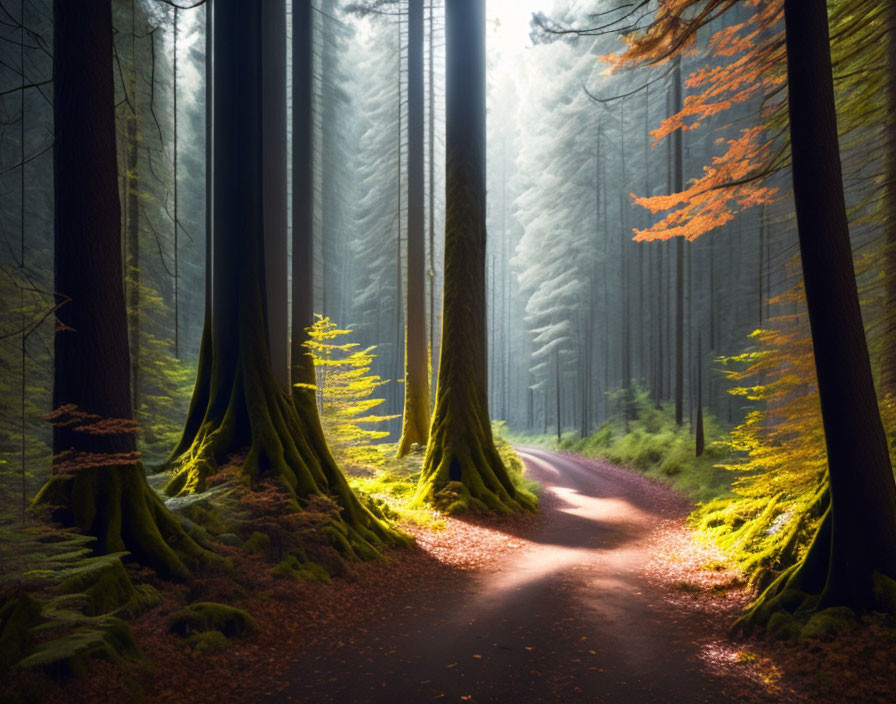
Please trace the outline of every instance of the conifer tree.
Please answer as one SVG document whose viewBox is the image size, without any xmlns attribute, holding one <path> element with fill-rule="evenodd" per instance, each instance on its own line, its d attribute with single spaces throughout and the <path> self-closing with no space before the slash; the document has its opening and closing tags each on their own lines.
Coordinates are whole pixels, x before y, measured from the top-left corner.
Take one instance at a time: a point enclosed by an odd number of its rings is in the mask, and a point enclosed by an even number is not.
<svg viewBox="0 0 896 704">
<path fill-rule="evenodd" d="M 207 476 L 234 454 L 249 449 L 239 471 L 251 484 L 271 475 L 297 500 L 324 494 L 334 497 L 340 508 L 338 532 L 344 536 L 343 549 L 366 557 L 376 554 L 371 546 L 393 538 L 394 534 L 365 508 L 354 495 L 326 445 L 310 395 L 295 397 L 280 386 L 272 366 L 265 320 L 272 312 L 262 283 L 266 257 L 282 257 L 282 252 L 265 251 L 263 205 L 271 205 L 264 188 L 285 193 L 277 184 L 265 183 L 270 177 L 259 160 L 263 146 L 261 77 L 267 56 L 260 38 L 264 23 L 285 23 L 283 2 L 246 3 L 235 0 L 216 0 L 212 7 L 212 37 L 214 76 L 212 119 L 213 147 L 213 242 L 209 353 L 201 359 L 200 378 L 208 378 L 208 401 L 193 407 L 181 445 L 186 448 L 165 491 L 171 495 L 205 490 Z M 285 144 L 285 128 L 279 139 Z"/>
<path fill-rule="evenodd" d="M 80 5 L 58 0 L 54 4 L 54 158 L 55 242 L 54 279 L 58 310 L 54 348 L 53 475 L 36 498 L 36 505 L 50 508 L 54 518 L 97 538 L 97 552 L 127 551 L 165 576 L 187 579 L 190 567 L 211 557 L 187 535 L 147 483 L 136 447 L 136 426 L 132 415 L 127 325 L 121 262 L 121 226 L 115 139 L 111 4 L 102 2 Z"/>
<path fill-rule="evenodd" d="M 532 499 L 515 488 L 494 444 L 488 410 L 486 370 L 485 261 L 485 10 L 483 0 L 453 0 L 446 4 L 446 123 L 446 219 L 442 341 L 435 406 L 429 441 L 416 499 L 438 501 L 444 489 L 459 493 L 461 506 L 500 511 L 516 511 L 533 507 Z"/>
</svg>

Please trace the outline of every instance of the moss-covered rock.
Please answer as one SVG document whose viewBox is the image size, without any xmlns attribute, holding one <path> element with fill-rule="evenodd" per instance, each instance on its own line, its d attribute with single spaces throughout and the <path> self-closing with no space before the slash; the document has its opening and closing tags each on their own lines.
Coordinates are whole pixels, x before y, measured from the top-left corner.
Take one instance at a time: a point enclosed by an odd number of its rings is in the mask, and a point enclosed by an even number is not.
<svg viewBox="0 0 896 704">
<path fill-rule="evenodd" d="M 38 669 L 54 677 L 82 676 L 86 672 L 92 659 L 97 658 L 113 662 L 119 661 L 122 656 L 139 656 L 139 651 L 128 624 L 120 619 L 109 616 L 104 616 L 86 623 L 74 631 L 56 639 L 46 641 L 37 647 L 30 655 L 18 662 L 17 669 Z"/>
<path fill-rule="evenodd" d="M 31 629 L 42 621 L 41 610 L 41 604 L 28 593 L 19 593 L 7 599 L 0 608 L 0 673 L 8 670 L 34 650 L 35 645 Z"/>
<path fill-rule="evenodd" d="M 874 600 L 876 609 L 889 615 L 892 619 L 896 620 L 896 580 L 886 576 L 878 572 L 875 572 L 872 579 Z"/>
<path fill-rule="evenodd" d="M 801 634 L 801 623 L 786 611 L 777 611 L 771 616 L 766 627 L 766 635 L 768 639 L 779 641 L 789 641 L 796 640 Z"/>
<path fill-rule="evenodd" d="M 269 536 L 263 533 L 257 531 L 252 533 L 248 539 L 243 544 L 244 549 L 252 553 L 263 555 L 267 555 L 270 549 L 271 540 Z"/>
<path fill-rule="evenodd" d="M 855 619 L 855 614 L 851 609 L 844 607 L 835 607 L 820 611 L 812 615 L 810 619 L 802 629 L 799 636 L 800 640 L 805 640 L 814 638 L 823 639 L 833 638 L 849 626 Z"/>
<path fill-rule="evenodd" d="M 324 567 L 314 562 L 302 562 L 294 555 L 289 555 L 274 567 L 270 572 L 275 576 L 281 578 L 289 578 L 298 580 L 311 582 L 315 581 L 330 582 L 330 575 Z"/>
<path fill-rule="evenodd" d="M 184 636 L 211 631 L 219 631 L 228 637 L 239 636 L 258 632 L 258 624 L 246 611 L 227 605 L 211 602 L 197 602 L 173 614 L 169 626 L 169 631 Z"/>
<path fill-rule="evenodd" d="M 229 639 L 220 631 L 214 630 L 195 634 L 188 639 L 195 650 L 201 653 L 216 653 L 226 650 L 229 646 Z"/>
<path fill-rule="evenodd" d="M 91 616 L 110 614 L 129 619 L 135 617 L 160 603 L 162 598 L 156 589 L 150 585 L 142 585 L 134 586 L 121 560 L 115 554 L 86 560 L 80 567 L 70 571 L 68 576 L 56 588 L 60 594 L 82 594 L 86 596 L 86 603 L 83 610 L 86 615 Z"/>
<path fill-rule="evenodd" d="M 216 540 L 221 543 L 233 547 L 239 547 L 242 545 L 242 541 L 240 540 L 239 536 L 234 533 L 221 533 L 216 536 Z"/>
</svg>

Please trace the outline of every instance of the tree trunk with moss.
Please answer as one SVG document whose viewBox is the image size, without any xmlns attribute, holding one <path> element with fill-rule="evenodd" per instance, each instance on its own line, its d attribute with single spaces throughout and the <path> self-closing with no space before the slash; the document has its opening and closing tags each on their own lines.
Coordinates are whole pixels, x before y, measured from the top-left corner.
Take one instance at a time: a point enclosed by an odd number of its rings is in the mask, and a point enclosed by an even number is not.
<svg viewBox="0 0 896 704">
<path fill-rule="evenodd" d="M 434 416 L 416 500 L 434 501 L 449 508 L 478 508 L 504 512 L 532 508 L 531 499 L 516 490 L 494 445 L 486 397 L 485 206 L 485 17 L 483 0 L 453 0 L 446 4 L 446 223 L 441 350 Z"/>
<path fill-rule="evenodd" d="M 54 4 L 54 248 L 54 285 L 58 309 L 54 350 L 53 475 L 37 496 L 35 505 L 49 509 L 54 519 L 97 537 L 95 548 L 100 553 L 126 551 L 166 577 L 188 579 L 189 567 L 211 558 L 185 532 L 148 485 L 138 456 L 131 402 L 127 320 L 121 261 L 121 226 L 115 139 L 111 5 L 103 2 L 80 4 L 57 0 Z"/>
<path fill-rule="evenodd" d="M 886 133 L 884 163 L 884 193 L 882 207 L 885 224 L 884 257 L 885 297 L 880 380 L 882 396 L 896 398 L 896 130 L 890 125 Z M 886 35 L 887 79 L 887 111 L 890 116 L 896 113 L 896 52 L 896 3 L 889 3 L 887 14 L 889 29 Z"/>
<path fill-rule="evenodd" d="M 424 29 L 424 13 L 423 0 L 410 0 L 408 9 L 408 180 L 407 243 L 407 324 L 405 336 L 405 393 L 402 434 L 398 451 L 399 457 L 406 455 L 413 444 L 426 445 L 428 440 L 430 417 L 430 407 L 425 310 L 424 148 L 424 73 L 423 69 Z"/>
<path fill-rule="evenodd" d="M 268 172 L 260 157 L 263 147 L 264 106 L 261 76 L 265 69 L 263 37 L 264 23 L 285 23 L 284 2 L 245 3 L 234 0 L 216 0 L 212 7 L 214 81 L 213 98 L 213 210 L 212 301 L 207 354 L 202 357 L 199 376 L 208 378 L 207 401 L 199 427 L 188 426 L 181 444 L 186 447 L 165 490 L 170 495 L 204 491 L 207 477 L 232 457 L 247 450 L 239 472 L 251 486 L 266 476 L 278 477 L 297 501 L 326 494 L 340 505 L 340 532 L 346 539 L 342 547 L 363 557 L 376 555 L 372 545 L 393 539 L 393 532 L 358 501 L 332 457 L 320 429 L 312 396 L 294 397 L 280 386 L 272 367 L 266 318 L 268 311 L 264 281 L 265 255 L 285 259 L 285 252 L 265 252 L 264 207 L 271 204 L 264 191 L 273 185 L 275 192 L 284 193 L 270 178 L 283 178 L 282 172 Z M 196 393 L 205 393 L 198 383 Z"/>
<path fill-rule="evenodd" d="M 294 0 L 292 15 L 292 195 L 292 318 L 291 363 L 293 391 L 294 396 L 311 396 L 314 400 L 314 390 L 297 384 L 314 385 L 316 381 L 313 361 L 305 344 L 309 338 L 306 330 L 314 324 L 313 305 L 313 227 L 314 223 L 313 106 L 313 9 L 311 0 Z"/>
<path fill-rule="evenodd" d="M 810 321 L 829 468 L 830 506 L 804 559 L 770 586 L 744 618 L 744 626 L 768 624 L 775 613 L 783 611 L 798 616 L 833 607 L 847 607 L 858 612 L 876 608 L 896 612 L 896 491 L 884 431 L 876 399 L 856 285 L 843 189 L 834 99 L 826 0 L 785 0 L 785 15 L 788 59 L 788 85 L 794 192 L 807 306 Z"/>
</svg>

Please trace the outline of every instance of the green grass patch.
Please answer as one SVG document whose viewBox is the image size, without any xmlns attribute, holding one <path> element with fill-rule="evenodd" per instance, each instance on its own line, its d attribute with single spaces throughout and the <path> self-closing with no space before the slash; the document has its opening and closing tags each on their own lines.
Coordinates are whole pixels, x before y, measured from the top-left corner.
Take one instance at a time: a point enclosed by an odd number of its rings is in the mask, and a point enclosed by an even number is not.
<svg viewBox="0 0 896 704">
<path fill-rule="evenodd" d="M 650 477 L 664 481 L 695 502 L 705 502 L 731 495 L 732 473 L 718 465 L 728 457 L 728 435 L 712 417 L 705 417 L 706 448 L 702 456 L 696 457 L 695 440 L 688 423 L 676 426 L 673 409 L 665 407 L 659 409 L 641 406 L 638 410 L 638 418 L 629 421 L 627 430 L 622 420 L 607 421 L 590 437 L 581 438 L 566 435 L 559 444 L 559 449 L 568 450 L 587 457 L 603 459 L 615 464 L 635 469 Z"/>
</svg>

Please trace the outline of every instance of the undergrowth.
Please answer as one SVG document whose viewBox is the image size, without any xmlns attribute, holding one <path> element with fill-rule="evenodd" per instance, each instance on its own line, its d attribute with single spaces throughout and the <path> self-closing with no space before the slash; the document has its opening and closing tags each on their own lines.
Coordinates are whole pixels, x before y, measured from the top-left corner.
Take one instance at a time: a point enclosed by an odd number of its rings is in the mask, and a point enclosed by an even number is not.
<svg viewBox="0 0 896 704">
<path fill-rule="evenodd" d="M 422 451 L 413 452 L 400 459 L 395 456 L 397 444 L 388 445 L 390 459 L 384 463 L 362 468 L 356 467 L 349 471 L 348 480 L 353 489 L 362 496 L 377 503 L 386 511 L 388 517 L 400 523 L 411 523 L 437 530 L 444 528 L 444 515 L 431 506 L 411 506 L 422 469 L 424 455 Z M 533 496 L 537 496 L 540 489 L 538 483 L 524 476 L 525 468 L 505 433 L 503 422 L 493 422 L 493 433 L 495 445 L 516 488 Z"/>
<path fill-rule="evenodd" d="M 650 477 L 662 480 L 697 503 L 730 496 L 731 474 L 719 465 L 729 454 L 726 434 L 713 417 L 707 415 L 704 420 L 706 447 L 702 456 L 696 457 L 695 440 L 688 423 L 676 426 L 673 409 L 665 406 L 657 410 L 644 394 L 639 394 L 634 413 L 636 417 L 628 422 L 628 432 L 621 419 L 606 422 L 592 435 L 583 439 L 569 436 L 563 438 L 557 447 L 589 457 L 604 459 L 610 462 L 635 469 Z"/>
</svg>

